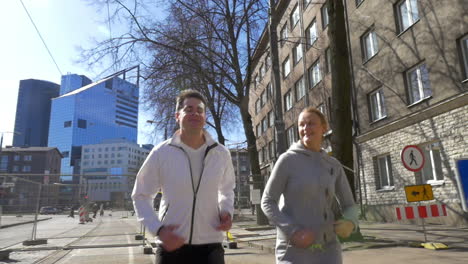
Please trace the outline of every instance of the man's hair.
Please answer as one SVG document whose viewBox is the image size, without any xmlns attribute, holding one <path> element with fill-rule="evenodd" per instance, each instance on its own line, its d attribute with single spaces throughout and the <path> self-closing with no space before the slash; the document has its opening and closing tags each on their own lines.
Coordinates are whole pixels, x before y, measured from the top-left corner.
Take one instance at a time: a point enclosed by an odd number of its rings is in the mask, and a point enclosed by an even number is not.
<svg viewBox="0 0 468 264">
<path fill-rule="evenodd" d="M 176 101 L 176 112 L 178 112 L 183 108 L 184 104 L 183 104 L 185 99 L 192 98 L 196 98 L 202 101 L 205 106 L 206 107 L 207 103 L 205 97 L 199 92 L 195 90 L 189 89 L 185 90 L 184 90 L 177 96 Z M 206 108 L 205 107 L 205 110 L 206 112 Z"/>
<path fill-rule="evenodd" d="M 328 123 L 325 116 L 322 112 L 315 108 L 311 106 L 310 106 L 303 109 L 300 114 L 305 113 L 314 113 L 319 116 L 320 119 L 322 124 L 328 131 Z"/>
</svg>

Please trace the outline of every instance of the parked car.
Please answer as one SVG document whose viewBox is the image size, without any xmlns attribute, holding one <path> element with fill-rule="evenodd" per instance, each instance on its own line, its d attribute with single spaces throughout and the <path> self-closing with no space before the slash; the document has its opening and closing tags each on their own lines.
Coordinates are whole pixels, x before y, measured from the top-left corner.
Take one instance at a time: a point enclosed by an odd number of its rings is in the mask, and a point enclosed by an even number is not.
<svg viewBox="0 0 468 264">
<path fill-rule="evenodd" d="M 56 214 L 60 212 L 57 208 L 49 206 L 44 206 L 46 207 L 41 207 L 39 213 L 42 214 Z"/>
</svg>

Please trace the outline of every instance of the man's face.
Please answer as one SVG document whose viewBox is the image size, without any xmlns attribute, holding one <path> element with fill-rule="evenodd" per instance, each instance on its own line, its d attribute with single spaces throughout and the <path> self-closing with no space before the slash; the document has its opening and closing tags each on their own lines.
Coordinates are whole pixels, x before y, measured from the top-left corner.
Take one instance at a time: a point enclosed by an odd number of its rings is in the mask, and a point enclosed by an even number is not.
<svg viewBox="0 0 468 264">
<path fill-rule="evenodd" d="M 300 114 L 298 121 L 298 125 L 299 135 L 302 141 L 302 142 L 310 144 L 316 144 L 320 145 L 322 141 L 322 136 L 326 131 L 326 127 L 322 123 L 319 116 L 315 113 L 304 112 Z"/>
<path fill-rule="evenodd" d="M 176 114 L 176 119 L 179 125 L 182 130 L 191 131 L 201 131 L 205 125 L 206 120 L 205 107 L 202 101 L 196 98 L 190 97 L 192 98 L 186 98 L 183 103 L 183 108 L 179 110 Z"/>
</svg>

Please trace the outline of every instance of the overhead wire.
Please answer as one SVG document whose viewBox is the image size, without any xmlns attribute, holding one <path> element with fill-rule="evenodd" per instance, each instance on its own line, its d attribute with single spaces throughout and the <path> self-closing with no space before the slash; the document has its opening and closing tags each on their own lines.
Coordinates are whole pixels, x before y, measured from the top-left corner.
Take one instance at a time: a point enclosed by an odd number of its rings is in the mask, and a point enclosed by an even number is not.
<svg viewBox="0 0 468 264">
<path fill-rule="evenodd" d="M 57 63 L 47 45 L 40 32 L 31 16 L 22 0 L 20 0 L 21 3 L 30 20 L 39 36 L 48 53 L 53 61 L 56 67 L 60 74 L 61 75 L 63 75 Z"/>
</svg>

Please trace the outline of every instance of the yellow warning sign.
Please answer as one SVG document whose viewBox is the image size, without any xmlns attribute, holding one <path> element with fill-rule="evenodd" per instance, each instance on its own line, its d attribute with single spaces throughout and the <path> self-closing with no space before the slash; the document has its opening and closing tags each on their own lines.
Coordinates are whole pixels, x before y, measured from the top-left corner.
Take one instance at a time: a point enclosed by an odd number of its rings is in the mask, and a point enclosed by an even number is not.
<svg viewBox="0 0 468 264">
<path fill-rule="evenodd" d="M 408 202 L 414 202 L 432 200 L 434 199 L 433 195 L 432 186 L 429 184 L 425 184 L 421 185 L 417 185 L 405 186 L 405 190 L 406 196 Z"/>
</svg>

